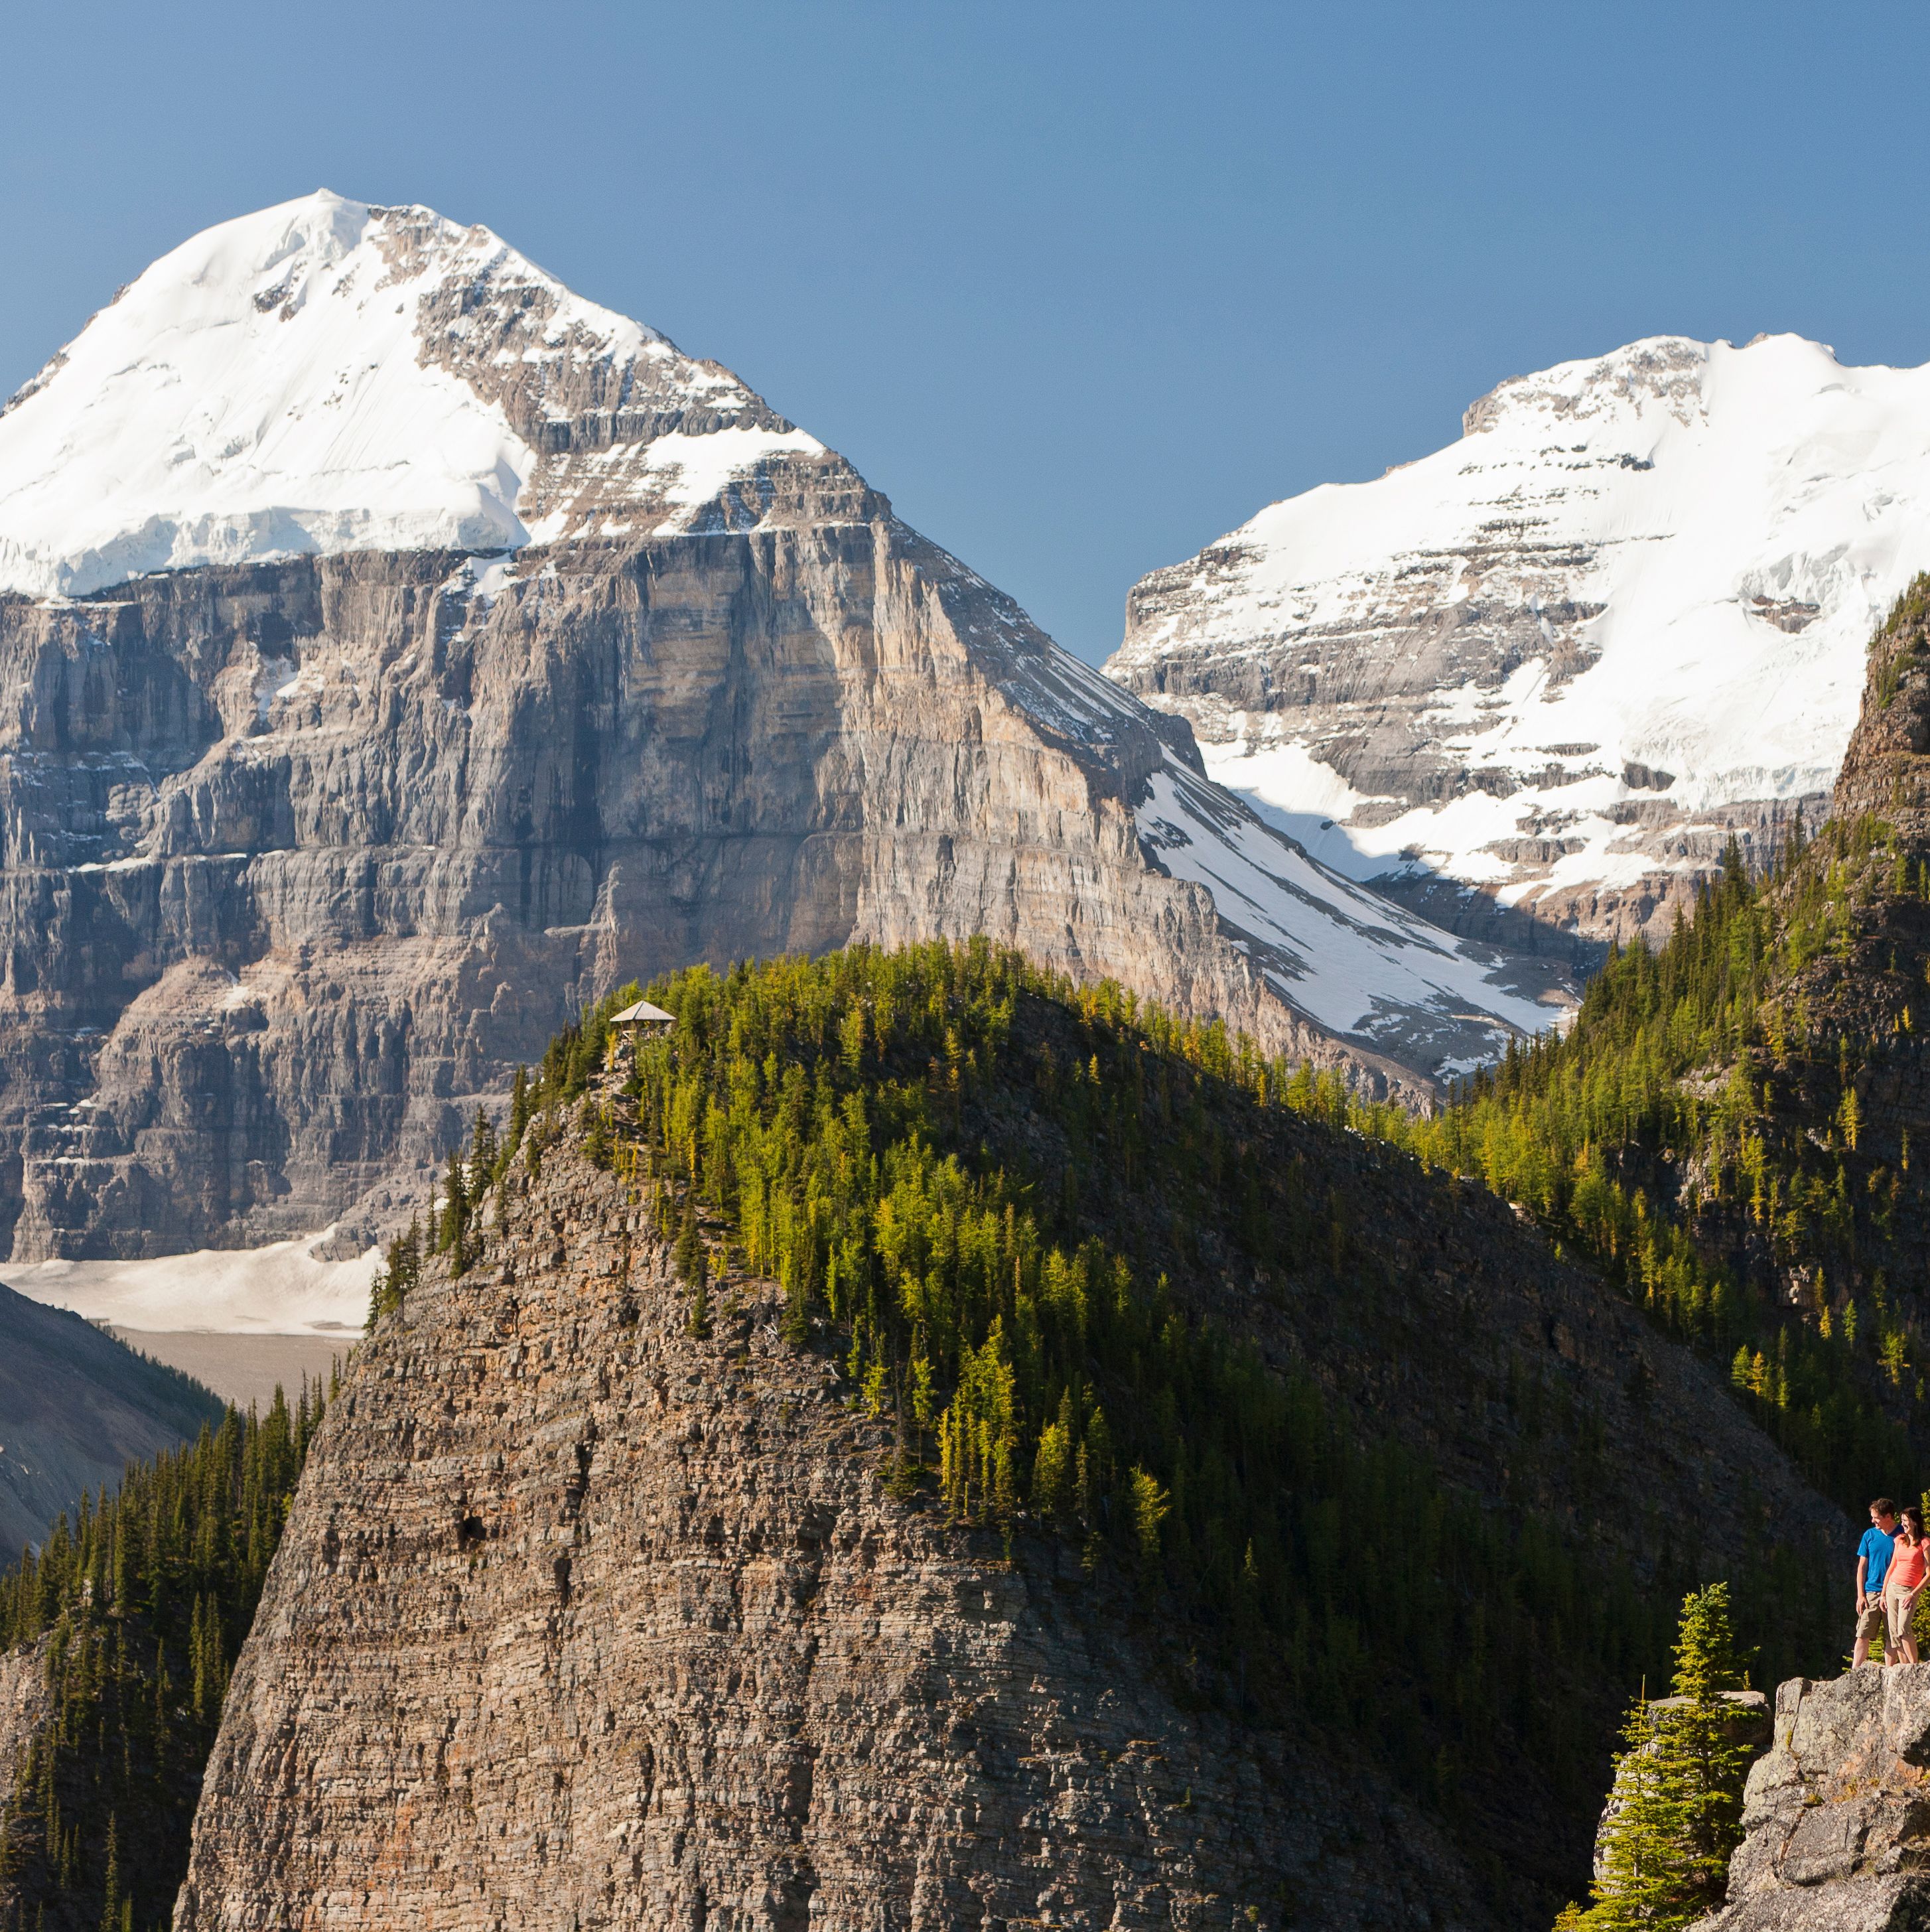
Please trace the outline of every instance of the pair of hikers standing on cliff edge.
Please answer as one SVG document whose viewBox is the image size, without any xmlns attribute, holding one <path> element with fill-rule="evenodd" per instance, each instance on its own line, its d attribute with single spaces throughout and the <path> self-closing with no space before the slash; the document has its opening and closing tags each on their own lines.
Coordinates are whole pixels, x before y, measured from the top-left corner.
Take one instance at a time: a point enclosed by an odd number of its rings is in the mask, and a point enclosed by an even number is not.
<svg viewBox="0 0 1930 1932">
<path fill-rule="evenodd" d="M 1920 1660 L 1910 1625 L 1914 1606 L 1930 1573 L 1930 1541 L 1926 1540 L 1923 1516 L 1919 1507 L 1905 1504 L 1900 1514 L 1890 1498 L 1880 1497 L 1868 1505 L 1871 1523 L 1858 1545 L 1856 1574 L 1856 1629 L 1852 1658 L 1853 1667 L 1868 1662 L 1872 1641 L 1880 1641 L 1884 1664 L 1915 1664 Z"/>
</svg>

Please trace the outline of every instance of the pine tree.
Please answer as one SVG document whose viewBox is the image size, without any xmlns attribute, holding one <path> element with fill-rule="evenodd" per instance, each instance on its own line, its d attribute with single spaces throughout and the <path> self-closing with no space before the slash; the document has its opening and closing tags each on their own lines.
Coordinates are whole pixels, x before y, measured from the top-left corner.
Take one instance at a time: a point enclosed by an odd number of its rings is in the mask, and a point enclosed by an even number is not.
<svg viewBox="0 0 1930 1932">
<path fill-rule="evenodd" d="M 694 1189 L 686 1194 L 684 1214 L 674 1252 L 674 1264 L 680 1277 L 692 1291 L 692 1300 L 686 1323 L 688 1334 L 701 1340 L 710 1334 L 707 1252 L 698 1222 Z"/>
<path fill-rule="evenodd" d="M 706 1280 L 707 1273 L 704 1244 L 701 1238 L 695 1210 L 694 1190 L 686 1196 L 684 1210 L 673 1253 L 674 1264 L 680 1279 L 694 1290 L 701 1288 Z"/>
<path fill-rule="evenodd" d="M 1149 1574 L 1157 1568 L 1160 1552 L 1161 1526 L 1169 1513 L 1169 1498 L 1166 1490 L 1150 1473 L 1136 1467 L 1131 1472 L 1130 1481 L 1132 1522 L 1139 1559 L 1142 1570 Z"/>
<path fill-rule="evenodd" d="M 1618 1756 L 1601 1835 L 1601 1864 L 1589 1910 L 1563 1916 L 1576 1932 L 1646 1932 L 1686 1924 L 1700 1912 L 1679 1910 L 1685 1887 L 1676 1847 L 1682 1826 L 1679 1810 L 1667 1788 L 1659 1751 L 1657 1706 L 1640 1696 L 1631 1707 L 1622 1734 L 1626 1749 Z"/>
<path fill-rule="evenodd" d="M 794 1276 L 786 1291 L 785 1308 L 782 1328 L 782 1339 L 792 1346 L 801 1347 L 809 1343 L 812 1334 L 809 1295 L 801 1276 Z"/>
<path fill-rule="evenodd" d="M 1033 1507 L 1043 1519 L 1056 1523 L 1064 1520 L 1071 1498 L 1073 1450 L 1069 1432 L 1062 1423 L 1055 1421 L 1042 1430 L 1034 1459 L 1033 1480 Z"/>
<path fill-rule="evenodd" d="M 451 1273 L 459 1276 L 465 1268 L 464 1240 L 469 1208 L 464 1161 L 458 1149 L 451 1149 L 445 1182 L 445 1198 L 436 1244 L 436 1251 L 452 1255 Z"/>
<path fill-rule="evenodd" d="M 101 1922 L 102 1932 L 118 1932 L 122 1920 L 122 1895 L 119 1846 L 118 1820 L 116 1815 L 110 1812 L 108 1826 L 104 1886 L 104 1898 Z"/>
<path fill-rule="evenodd" d="M 1563 1918 L 1576 1932 L 1672 1932 L 1708 1915 L 1722 1904 L 1730 1856 L 1740 1840 L 1742 1792 L 1751 1754 L 1736 1736 L 1736 1713 L 1722 1692 L 1738 1686 L 1741 1676 L 1730 1621 L 1728 1586 L 1720 1582 L 1685 1598 L 1678 1633 L 1672 1700 L 1654 1704 L 1639 1696 L 1628 1714 L 1602 1831 L 1601 1865 L 1589 1909 Z"/>
<path fill-rule="evenodd" d="M 1742 1795 L 1751 1754 L 1738 1737 L 1735 1711 L 1722 1693 L 1739 1687 L 1742 1681 L 1731 1623 L 1728 1586 L 1720 1582 L 1685 1598 L 1675 1652 L 1674 1696 L 1682 1702 L 1671 1707 L 1662 1734 L 1662 1755 L 1667 1778 L 1680 1808 L 1679 1845 L 1685 1878 L 1697 1896 L 1696 1914 L 1714 1910 L 1721 1903 L 1730 1856 L 1741 1838 Z"/>
<path fill-rule="evenodd" d="M 516 1071 L 512 1096 L 508 1134 L 499 1152 L 499 1166 L 506 1169 L 508 1162 L 521 1142 L 529 1122 L 532 1109 L 532 1089 L 526 1067 L 519 1064 Z"/>
<path fill-rule="evenodd" d="M 407 1233 L 391 1241 L 383 1265 L 378 1268 L 371 1280 L 370 1304 L 365 1330 L 371 1334 L 384 1315 L 400 1310 L 419 1280 L 422 1257 L 422 1239 L 419 1220 L 413 1217 Z"/>
<path fill-rule="evenodd" d="M 472 1201 L 479 1201 L 493 1181 L 500 1148 L 495 1128 L 486 1112 L 479 1106 L 474 1120 L 467 1174 L 468 1191 Z"/>
</svg>

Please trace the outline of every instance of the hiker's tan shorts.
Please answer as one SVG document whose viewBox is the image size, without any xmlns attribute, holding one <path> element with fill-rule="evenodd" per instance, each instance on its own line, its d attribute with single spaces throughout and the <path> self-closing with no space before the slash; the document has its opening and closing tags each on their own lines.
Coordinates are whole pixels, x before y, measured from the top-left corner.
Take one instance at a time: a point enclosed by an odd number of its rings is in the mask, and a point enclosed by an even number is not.
<svg viewBox="0 0 1930 1932">
<path fill-rule="evenodd" d="M 1883 1602 L 1887 1622 L 1888 1642 L 1892 1648 L 1898 1647 L 1904 1636 L 1908 1634 L 1915 1606 L 1912 1592 L 1899 1586 L 1887 1586 L 1885 1591 Z"/>
<path fill-rule="evenodd" d="M 1856 1634 L 1856 1641 L 1866 1641 L 1874 1646 L 1886 1647 L 1889 1641 L 1888 1621 L 1883 1603 L 1879 1600 L 1859 1612 Z"/>
</svg>

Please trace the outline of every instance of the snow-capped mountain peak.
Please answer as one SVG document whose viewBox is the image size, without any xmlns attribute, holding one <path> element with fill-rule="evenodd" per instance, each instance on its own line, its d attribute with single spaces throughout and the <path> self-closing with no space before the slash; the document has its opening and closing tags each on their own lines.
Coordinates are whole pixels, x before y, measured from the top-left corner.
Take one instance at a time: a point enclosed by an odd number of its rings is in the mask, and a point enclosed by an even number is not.
<svg viewBox="0 0 1930 1932">
<path fill-rule="evenodd" d="M 1735 346 L 1662 336 L 1505 382 L 1468 409 L 1460 440 L 1365 484 L 1322 487 L 1270 506 L 1196 557 L 1145 578 L 1130 597 L 1127 638 L 1109 671 L 1142 695 L 1192 720 L 1214 775 L 1257 800 L 1327 860 L 1358 878 L 1433 874 L 1600 932 L 1641 922 L 1680 877 L 1718 854 L 1730 824 L 1763 834 L 1778 814 L 1829 789 L 1857 712 L 1865 640 L 1884 609 L 1930 556 L 1930 368 L 1845 368 L 1826 346 L 1785 334 Z"/>
<path fill-rule="evenodd" d="M 1563 425 L 1635 427 L 1646 422 L 1658 431 L 1664 418 L 1685 427 L 1706 419 L 1706 403 L 1703 386 L 1711 352 L 1708 345 L 1676 336 L 1640 340 L 1602 357 L 1574 361 L 1536 374 L 1507 379 L 1470 406 L 1463 417 L 1464 436 L 1496 432 L 1550 433 Z"/>
<path fill-rule="evenodd" d="M 635 566 L 656 538 L 784 527 L 772 554 L 809 528 L 811 617 L 777 655 L 812 670 L 785 705 L 824 760 L 796 795 L 829 793 L 897 836 L 952 826 L 947 796 L 974 802 L 959 836 L 977 842 L 1009 823 L 1042 850 L 1118 849 L 1127 892 L 1151 894 L 1168 927 L 1091 954 L 1079 908 L 1054 908 L 1049 940 L 1001 908 L 1031 862 L 1001 853 L 983 900 L 935 928 L 938 886 L 920 887 L 915 916 L 880 886 L 880 932 L 1010 930 L 1190 998 L 1208 982 L 1282 1040 L 1280 1002 L 1331 1036 L 1424 1072 L 1460 1065 L 1550 1018 L 1546 971 L 1455 938 L 1325 868 L 1196 770 L 1184 734 L 1159 728 L 1138 700 L 1058 650 L 1008 598 L 900 524 L 842 460 L 779 416 L 727 369 L 689 357 L 657 332 L 578 297 L 484 227 L 462 227 L 420 207 L 378 208 L 323 192 L 208 230 L 155 262 L 0 412 L 0 592 L 69 601 L 58 622 L 91 636 L 95 614 L 77 601 L 145 574 L 344 552 L 467 552 L 435 592 L 473 652 L 508 611 L 547 608 L 529 585 Z M 313 638 L 296 662 L 230 640 L 219 712 L 234 735 L 197 753 L 209 767 L 247 766 L 271 742 L 279 770 L 316 728 L 384 739 L 362 695 L 377 680 L 416 676 L 413 653 L 369 665 L 344 640 Z M 695 688 L 753 674 L 704 658 L 716 640 L 664 590 L 638 582 L 649 652 L 678 656 Z M 989 727 L 1054 777 L 998 780 L 983 795 L 959 779 L 897 800 L 886 789 L 927 754 L 953 774 Z M 498 731 L 504 761 L 527 756 L 517 712 L 476 698 L 458 724 L 440 689 L 414 750 L 428 770 L 476 731 Z M 152 859 L 164 838 L 158 816 L 133 840 L 82 832 L 78 874 Z M 679 780 L 677 804 L 611 807 L 638 841 L 660 839 L 692 787 Z M 767 810 L 787 838 L 817 829 L 751 786 L 731 813 Z M 641 641 L 593 598 L 614 658 Z M 723 544 L 689 565 L 697 579 L 746 563 Z M 552 546 L 545 572 L 492 554 L 533 544 Z M 882 682 L 917 687 L 917 702 L 878 712 Z M 330 690 L 356 694 L 347 715 L 321 725 Z M 485 784 L 473 807 L 483 818 L 501 800 Z M 970 880 L 953 856 L 935 876 Z"/>
<path fill-rule="evenodd" d="M 0 411 L 0 590 L 76 596 L 152 569 L 362 548 L 503 548 L 609 530 L 676 528 L 774 458 L 823 451 L 725 369 L 684 356 L 662 334 L 574 295 L 483 226 L 462 227 L 420 207 L 375 208 L 324 191 L 206 230 L 152 264 Z"/>
</svg>

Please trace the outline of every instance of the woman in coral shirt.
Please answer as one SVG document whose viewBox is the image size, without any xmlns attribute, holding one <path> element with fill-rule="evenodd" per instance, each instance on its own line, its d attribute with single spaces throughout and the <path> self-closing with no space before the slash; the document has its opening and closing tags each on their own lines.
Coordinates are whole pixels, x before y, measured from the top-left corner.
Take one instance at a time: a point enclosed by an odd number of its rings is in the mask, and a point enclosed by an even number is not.
<svg viewBox="0 0 1930 1932">
<path fill-rule="evenodd" d="M 1885 1576 L 1884 1597 L 1892 1659 L 1914 1664 L 1919 1661 L 1916 1644 L 1910 1630 L 1912 1615 L 1930 1568 L 1930 1544 L 1926 1544 L 1925 1524 L 1920 1508 L 1907 1504 L 1901 1510 L 1892 1558 Z"/>
</svg>

